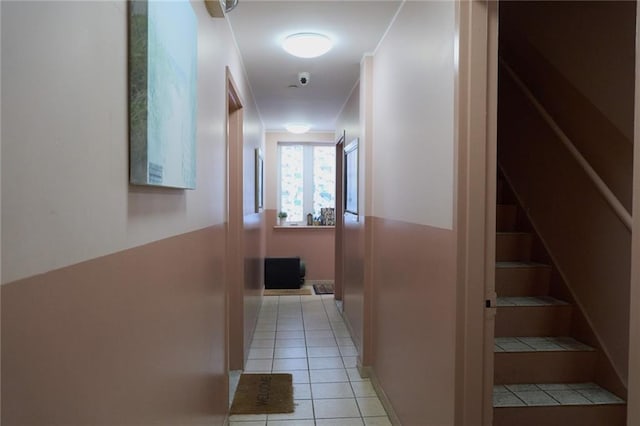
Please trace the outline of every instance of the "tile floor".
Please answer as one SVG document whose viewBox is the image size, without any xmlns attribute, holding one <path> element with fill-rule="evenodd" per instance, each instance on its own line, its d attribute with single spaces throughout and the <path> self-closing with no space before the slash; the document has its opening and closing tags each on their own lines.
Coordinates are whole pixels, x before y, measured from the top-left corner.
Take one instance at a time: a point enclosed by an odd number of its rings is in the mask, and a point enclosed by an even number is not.
<svg viewBox="0 0 640 426">
<path fill-rule="evenodd" d="M 332 295 L 320 296 L 265 296 L 244 372 L 285 372 L 293 374 L 295 411 L 290 414 L 268 415 L 234 415 L 230 417 L 230 426 L 320 426 L 391 425 L 386 413 L 369 380 L 361 378 L 356 368 L 356 358 L 357 352 Z"/>
<path fill-rule="evenodd" d="M 494 391 L 493 398 L 495 407 L 534 406 L 561 405 L 585 405 L 608 404 L 620 404 L 625 402 L 622 399 L 593 383 L 572 383 L 570 384 L 525 384 L 503 385 L 494 386 Z"/>
</svg>

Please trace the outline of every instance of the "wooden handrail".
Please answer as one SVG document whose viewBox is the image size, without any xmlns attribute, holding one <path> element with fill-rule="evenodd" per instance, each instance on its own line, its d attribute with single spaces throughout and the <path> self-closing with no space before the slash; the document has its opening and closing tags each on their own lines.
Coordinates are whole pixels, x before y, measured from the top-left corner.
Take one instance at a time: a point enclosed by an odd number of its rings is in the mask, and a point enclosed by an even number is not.
<svg viewBox="0 0 640 426">
<path fill-rule="evenodd" d="M 632 230 L 632 219 L 631 215 L 621 203 L 615 195 L 579 151 L 555 121 L 513 70 L 501 57 L 499 62 L 522 91 L 528 99 L 555 133 L 594 184 L 602 196 L 628 230 Z"/>
</svg>

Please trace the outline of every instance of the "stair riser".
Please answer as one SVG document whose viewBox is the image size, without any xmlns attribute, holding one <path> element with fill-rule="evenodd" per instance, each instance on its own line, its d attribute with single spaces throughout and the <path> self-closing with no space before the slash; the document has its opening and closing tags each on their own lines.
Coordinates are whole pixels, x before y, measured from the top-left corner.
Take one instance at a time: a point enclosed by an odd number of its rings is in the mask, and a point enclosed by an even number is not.
<svg viewBox="0 0 640 426">
<path fill-rule="evenodd" d="M 495 288 L 498 295 L 503 297 L 512 296 L 543 296 L 548 294 L 550 278 L 551 268 L 547 267 L 519 267 L 515 268 L 496 268 L 495 277 Z"/>
<path fill-rule="evenodd" d="M 532 238 L 530 234 L 522 233 L 508 233 L 504 234 L 497 234 L 496 239 L 496 261 L 525 261 L 530 260 L 531 254 Z"/>
<path fill-rule="evenodd" d="M 597 356 L 596 351 L 555 351 L 553 352 L 496 352 L 494 359 L 494 384 L 537 383 L 565 383 L 588 382 L 593 381 L 593 372 Z"/>
<path fill-rule="evenodd" d="M 529 336 L 533 337 L 556 336 L 565 336 L 570 334 L 570 329 L 572 310 L 571 305 L 553 306 L 513 307 L 509 306 L 497 308 L 497 312 L 495 328 L 495 337 L 508 337 Z"/>
<path fill-rule="evenodd" d="M 613 405 L 565 406 L 523 407 L 500 407 L 494 408 L 494 417 L 493 426 L 572 426 L 576 425 L 585 426 L 626 426 L 626 406 L 621 404 Z"/>
<path fill-rule="evenodd" d="M 496 205 L 496 230 L 499 232 L 508 232 L 515 231 L 517 223 L 517 207 L 514 205 Z"/>
</svg>

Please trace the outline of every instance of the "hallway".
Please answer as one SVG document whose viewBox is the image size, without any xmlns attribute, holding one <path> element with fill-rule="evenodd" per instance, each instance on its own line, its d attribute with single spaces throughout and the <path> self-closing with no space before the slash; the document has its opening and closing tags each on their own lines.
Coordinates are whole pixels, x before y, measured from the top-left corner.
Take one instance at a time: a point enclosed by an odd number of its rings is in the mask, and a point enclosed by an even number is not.
<svg viewBox="0 0 640 426">
<path fill-rule="evenodd" d="M 320 426 L 390 425 L 389 420 L 369 380 L 361 378 L 356 368 L 356 358 L 357 352 L 332 295 L 320 296 L 272 296 L 264 297 L 245 370 L 246 373 L 271 372 L 284 372 L 293 374 L 295 409 L 293 414 L 269 415 L 234 415 L 230 417 L 230 426 L 273 426 L 277 425 Z"/>
</svg>

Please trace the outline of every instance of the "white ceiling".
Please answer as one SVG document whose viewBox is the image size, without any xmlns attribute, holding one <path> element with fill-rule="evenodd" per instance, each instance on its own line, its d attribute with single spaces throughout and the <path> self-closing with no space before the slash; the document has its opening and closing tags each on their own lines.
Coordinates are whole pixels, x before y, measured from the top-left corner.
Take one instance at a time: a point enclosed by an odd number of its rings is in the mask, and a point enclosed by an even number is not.
<svg viewBox="0 0 640 426">
<path fill-rule="evenodd" d="M 290 1 L 240 0 L 238 6 L 227 15 L 240 50 L 252 90 L 266 130 L 283 130 L 286 122 L 305 122 L 311 124 L 311 131 L 334 131 L 336 118 L 359 77 L 359 64 L 364 53 L 372 53 L 388 27 L 400 4 L 401 0 L 353 1 L 312 1 L 306 0 Z M 318 32 L 329 36 L 334 42 L 334 48 L 322 57 L 309 59 L 296 58 L 286 53 L 279 44 L 287 35 L 299 32 Z M 287 87 L 297 84 L 298 72 L 309 71 L 311 76 L 308 86 L 294 88 Z"/>
</svg>

